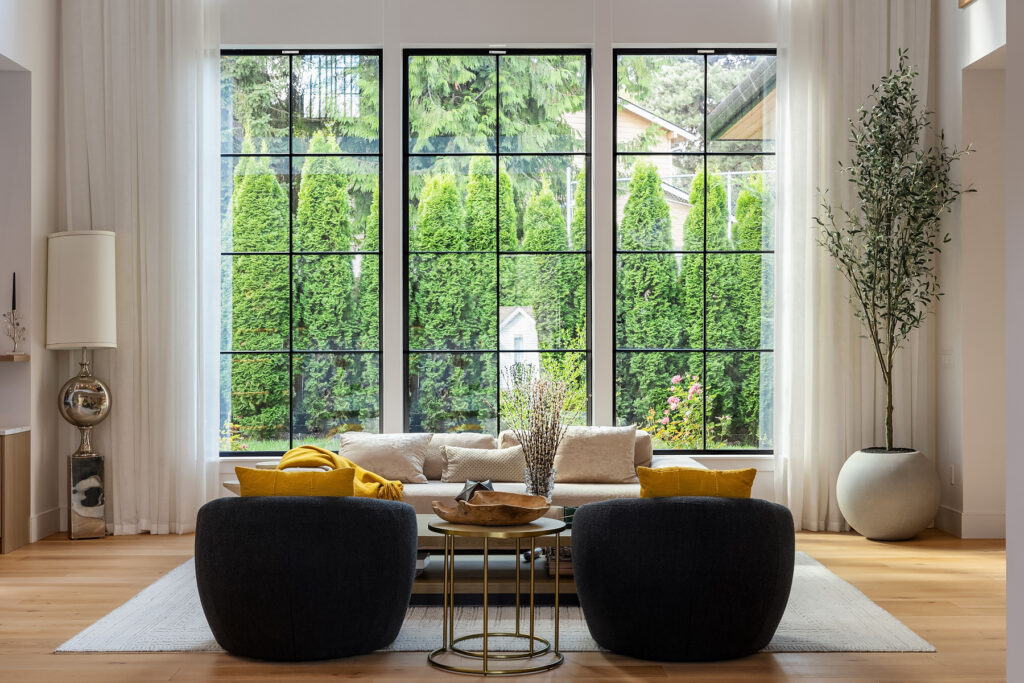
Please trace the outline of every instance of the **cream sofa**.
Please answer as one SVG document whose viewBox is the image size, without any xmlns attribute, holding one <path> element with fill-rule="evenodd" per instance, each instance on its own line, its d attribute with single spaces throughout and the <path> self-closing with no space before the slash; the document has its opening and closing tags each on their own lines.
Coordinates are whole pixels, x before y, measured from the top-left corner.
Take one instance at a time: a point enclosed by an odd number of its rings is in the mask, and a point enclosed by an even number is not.
<svg viewBox="0 0 1024 683">
<path fill-rule="evenodd" d="M 442 482 L 443 458 L 441 449 L 444 445 L 471 448 L 498 448 L 499 439 L 486 434 L 460 433 L 436 433 L 431 435 L 423 468 L 428 483 L 404 483 L 403 501 L 412 505 L 417 513 L 423 514 L 432 513 L 432 501 L 438 500 L 450 502 L 464 487 L 464 482 Z M 586 503 L 619 498 L 638 498 L 640 493 L 640 483 L 555 483 L 552 505 L 577 507 Z M 634 467 L 660 467 L 677 466 L 707 469 L 695 460 L 683 455 L 654 455 L 651 436 L 643 430 L 637 430 L 634 445 Z M 501 491 L 525 493 L 525 485 L 520 482 L 494 482 L 495 489 Z M 237 494 L 239 490 L 238 481 L 229 481 L 224 484 L 225 489 Z M 257 464 L 257 467 L 274 468 L 278 461 L 268 461 Z"/>
</svg>

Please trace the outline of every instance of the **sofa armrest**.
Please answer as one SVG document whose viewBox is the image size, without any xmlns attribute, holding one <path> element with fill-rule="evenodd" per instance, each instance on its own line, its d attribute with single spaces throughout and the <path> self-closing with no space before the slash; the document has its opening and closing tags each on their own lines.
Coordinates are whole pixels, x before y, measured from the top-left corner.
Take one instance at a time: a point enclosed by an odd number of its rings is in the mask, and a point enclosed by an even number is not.
<svg viewBox="0 0 1024 683">
<path fill-rule="evenodd" d="M 656 454 L 653 455 L 651 468 L 678 467 L 683 467 L 707 470 L 708 468 L 691 457 L 681 454 Z"/>
</svg>

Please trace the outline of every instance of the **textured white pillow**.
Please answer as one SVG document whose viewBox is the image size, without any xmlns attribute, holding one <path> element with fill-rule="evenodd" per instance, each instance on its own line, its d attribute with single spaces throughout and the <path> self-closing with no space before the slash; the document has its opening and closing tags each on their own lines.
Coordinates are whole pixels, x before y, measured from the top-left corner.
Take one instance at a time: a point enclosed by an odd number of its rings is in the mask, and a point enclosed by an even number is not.
<svg viewBox="0 0 1024 683">
<path fill-rule="evenodd" d="M 348 432 L 342 434 L 338 452 L 340 456 L 344 457 L 364 468 L 387 479 L 400 481 L 406 483 L 428 483 L 423 471 L 423 466 L 431 433 L 372 434 L 361 432 Z"/>
<path fill-rule="evenodd" d="M 465 448 L 447 445 L 442 447 L 444 463 L 442 481 L 447 482 L 483 481 L 488 479 L 498 482 L 520 482 L 524 480 L 525 459 L 521 445 L 503 449 L 485 449 Z"/>
<path fill-rule="evenodd" d="M 635 461 L 636 453 L 636 425 L 621 427 L 577 426 L 568 428 L 555 454 L 556 482 L 569 483 L 638 483 Z M 501 434 L 499 440 L 499 448 L 505 448 L 519 443 L 513 433 L 509 431 Z"/>
<path fill-rule="evenodd" d="M 463 448 L 482 449 L 494 449 L 498 446 L 496 439 L 489 434 L 468 432 L 457 432 L 449 433 L 432 433 L 423 468 L 424 475 L 431 481 L 437 481 L 442 479 L 444 465 L 443 461 L 442 448 L 449 445 Z"/>
</svg>

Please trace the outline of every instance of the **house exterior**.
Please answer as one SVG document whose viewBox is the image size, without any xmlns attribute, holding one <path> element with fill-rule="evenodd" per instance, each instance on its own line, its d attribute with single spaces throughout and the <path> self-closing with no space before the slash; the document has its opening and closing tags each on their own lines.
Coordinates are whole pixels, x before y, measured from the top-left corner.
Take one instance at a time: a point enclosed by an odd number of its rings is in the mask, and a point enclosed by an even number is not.
<svg viewBox="0 0 1024 683">
<path fill-rule="evenodd" d="M 535 369 L 540 370 L 540 354 L 535 352 L 526 352 L 525 349 L 534 350 L 539 348 L 537 326 L 532 307 L 528 306 L 501 306 L 499 310 L 499 348 L 505 350 L 501 353 L 500 363 L 503 376 L 505 370 L 519 363 L 531 364 Z M 500 385 L 505 388 L 504 376 Z"/>
<path fill-rule="evenodd" d="M 657 132 L 656 143 L 647 151 L 669 153 L 675 151 L 684 143 L 697 140 L 697 136 L 648 110 L 620 97 L 618 101 L 617 118 L 617 144 L 629 143 L 640 137 L 653 126 Z M 693 176 L 688 174 L 681 175 L 673 163 L 673 156 L 651 156 L 646 160 L 654 164 L 663 180 L 662 189 L 670 209 L 673 249 L 683 249 L 683 226 L 690 209 L 689 194 Z M 621 220 L 628 197 L 629 174 L 623 174 L 621 168 L 618 174 L 616 198 L 616 222 Z"/>
</svg>

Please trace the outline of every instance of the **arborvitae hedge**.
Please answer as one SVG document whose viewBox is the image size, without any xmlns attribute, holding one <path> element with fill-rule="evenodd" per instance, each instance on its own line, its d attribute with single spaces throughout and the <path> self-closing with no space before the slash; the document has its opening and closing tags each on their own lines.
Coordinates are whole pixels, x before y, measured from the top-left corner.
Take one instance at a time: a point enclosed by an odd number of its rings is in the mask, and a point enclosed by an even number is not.
<svg viewBox="0 0 1024 683">
<path fill-rule="evenodd" d="M 349 349 L 355 346 L 360 330 L 356 307 L 353 257 L 340 255 L 296 256 L 294 272 L 296 296 L 294 316 L 296 346 L 300 350 Z M 297 251 L 351 251 L 353 240 L 349 217 L 348 179 L 338 156 L 306 156 L 302 168 L 294 230 Z M 351 387 L 357 384 L 349 374 L 358 370 L 348 357 L 331 354 L 296 356 L 296 374 L 302 377 L 302 390 L 295 417 L 296 427 L 302 424 L 309 433 L 324 433 L 341 424 L 358 422 L 358 411 L 351 406 Z M 317 131 L 310 140 L 309 154 L 338 154 L 340 150 L 334 138 Z"/>
<path fill-rule="evenodd" d="M 740 315 L 741 335 L 744 345 L 750 348 L 771 347 L 771 339 L 762 342 L 762 319 L 771 310 L 765 310 L 765 303 L 770 305 L 771 297 L 764 301 L 763 256 L 755 254 L 741 256 L 737 284 Z M 746 444 L 752 446 L 759 445 L 759 428 L 762 381 L 761 354 L 749 353 L 742 356 L 737 364 L 741 385 L 738 421 Z M 737 250 L 762 250 L 763 215 L 765 191 L 762 182 L 757 182 L 741 192 L 737 201 L 736 220 Z"/>
<path fill-rule="evenodd" d="M 676 257 L 671 254 L 622 254 L 620 258 L 617 282 L 619 309 L 617 324 L 618 345 L 633 348 L 671 348 L 678 346 L 682 322 L 678 292 L 678 267 Z M 662 191 L 660 176 L 654 164 L 636 163 L 629 186 L 629 194 L 619 228 L 620 250 L 672 250 L 671 224 L 669 208 Z M 617 398 L 620 413 L 639 421 L 646 417 L 649 408 L 660 406 L 664 401 L 664 394 L 678 357 L 665 354 L 633 353 L 621 357 L 617 367 L 619 392 Z"/>
<path fill-rule="evenodd" d="M 470 275 L 474 260 L 467 255 L 414 255 L 410 255 L 410 346 L 414 349 L 448 349 L 475 348 L 475 331 L 464 324 L 468 307 L 467 294 L 473 291 Z M 427 177 L 422 191 L 414 228 L 410 237 L 412 250 L 445 251 L 464 251 L 466 247 L 463 212 L 454 177 L 449 174 Z M 410 425 L 419 431 L 447 431 L 447 419 L 453 408 L 453 397 L 465 398 L 469 384 L 462 375 L 463 368 L 455 366 L 454 359 L 446 355 L 413 354 L 410 359 L 411 369 L 418 377 L 417 393 L 420 423 Z"/>
<path fill-rule="evenodd" d="M 380 246 L 380 223 L 379 188 L 374 187 L 370 209 L 365 221 L 364 234 L 361 246 L 362 255 L 356 291 L 359 333 L 355 348 L 371 350 L 380 350 L 380 256 L 364 252 L 378 251 Z M 353 363 L 359 368 L 351 374 L 355 383 L 351 388 L 354 404 L 359 408 L 359 422 L 363 429 L 374 426 L 379 430 L 380 376 L 378 354 L 358 354 L 353 356 Z M 377 420 L 376 425 L 368 425 L 371 420 Z"/>
<path fill-rule="evenodd" d="M 585 343 L 587 304 L 586 298 L 587 294 L 585 264 L 585 257 L 570 257 L 565 260 L 571 266 L 565 276 L 569 295 L 567 306 L 566 319 L 563 326 L 571 336 L 570 340 L 577 340 L 581 338 Z M 575 251 L 584 252 L 587 248 L 587 199 L 585 170 L 581 170 L 577 176 L 573 200 L 573 209 L 570 227 L 570 248 Z M 572 342 L 567 338 L 567 345 Z"/>
<path fill-rule="evenodd" d="M 231 313 L 232 349 L 258 351 L 279 350 L 287 347 L 289 316 L 287 256 L 231 256 Z M 232 251 L 270 251 L 287 249 L 288 227 L 288 197 L 270 167 L 268 157 L 245 158 L 235 169 L 232 203 Z M 287 360 L 282 356 L 238 354 L 231 356 L 231 422 L 238 425 L 243 438 L 268 439 L 287 431 L 289 394 Z M 247 139 L 242 147 L 244 152 L 253 153 L 252 142 Z"/>
<path fill-rule="evenodd" d="M 762 291 L 761 256 L 750 254 L 709 254 L 707 260 L 707 347 L 712 348 L 759 348 L 761 344 L 761 305 Z M 708 353 L 706 361 L 706 376 L 702 375 L 703 360 L 696 354 L 689 360 L 687 373 L 703 376 L 709 424 L 714 425 L 724 416 L 731 420 L 725 434 L 719 429 L 709 446 L 719 445 L 725 441 L 753 446 L 757 443 L 760 389 L 760 359 L 753 352 Z M 755 188 L 742 190 L 737 200 L 736 222 L 730 235 L 728 227 L 727 191 L 722 177 L 712 175 L 707 184 L 707 243 L 709 251 L 761 250 L 761 193 Z M 701 316 L 704 296 L 700 261 L 697 257 L 685 260 L 681 282 L 684 311 L 689 337 L 698 341 L 703 323 Z M 700 249 L 704 219 L 704 176 L 700 173 L 693 182 L 690 198 L 692 206 L 684 227 L 685 248 Z"/>
<path fill-rule="evenodd" d="M 576 265 L 571 258 L 557 255 L 530 255 L 517 258 L 522 267 L 518 269 L 524 279 L 523 293 L 532 308 L 537 325 L 538 339 L 541 348 L 558 348 L 569 331 L 567 326 L 573 316 L 570 308 L 572 304 L 571 289 L 572 266 Z M 564 251 L 568 249 L 568 238 L 564 217 L 549 186 L 545 181 L 540 192 L 529 197 L 524 217 L 524 230 L 523 251 Z"/>
</svg>

